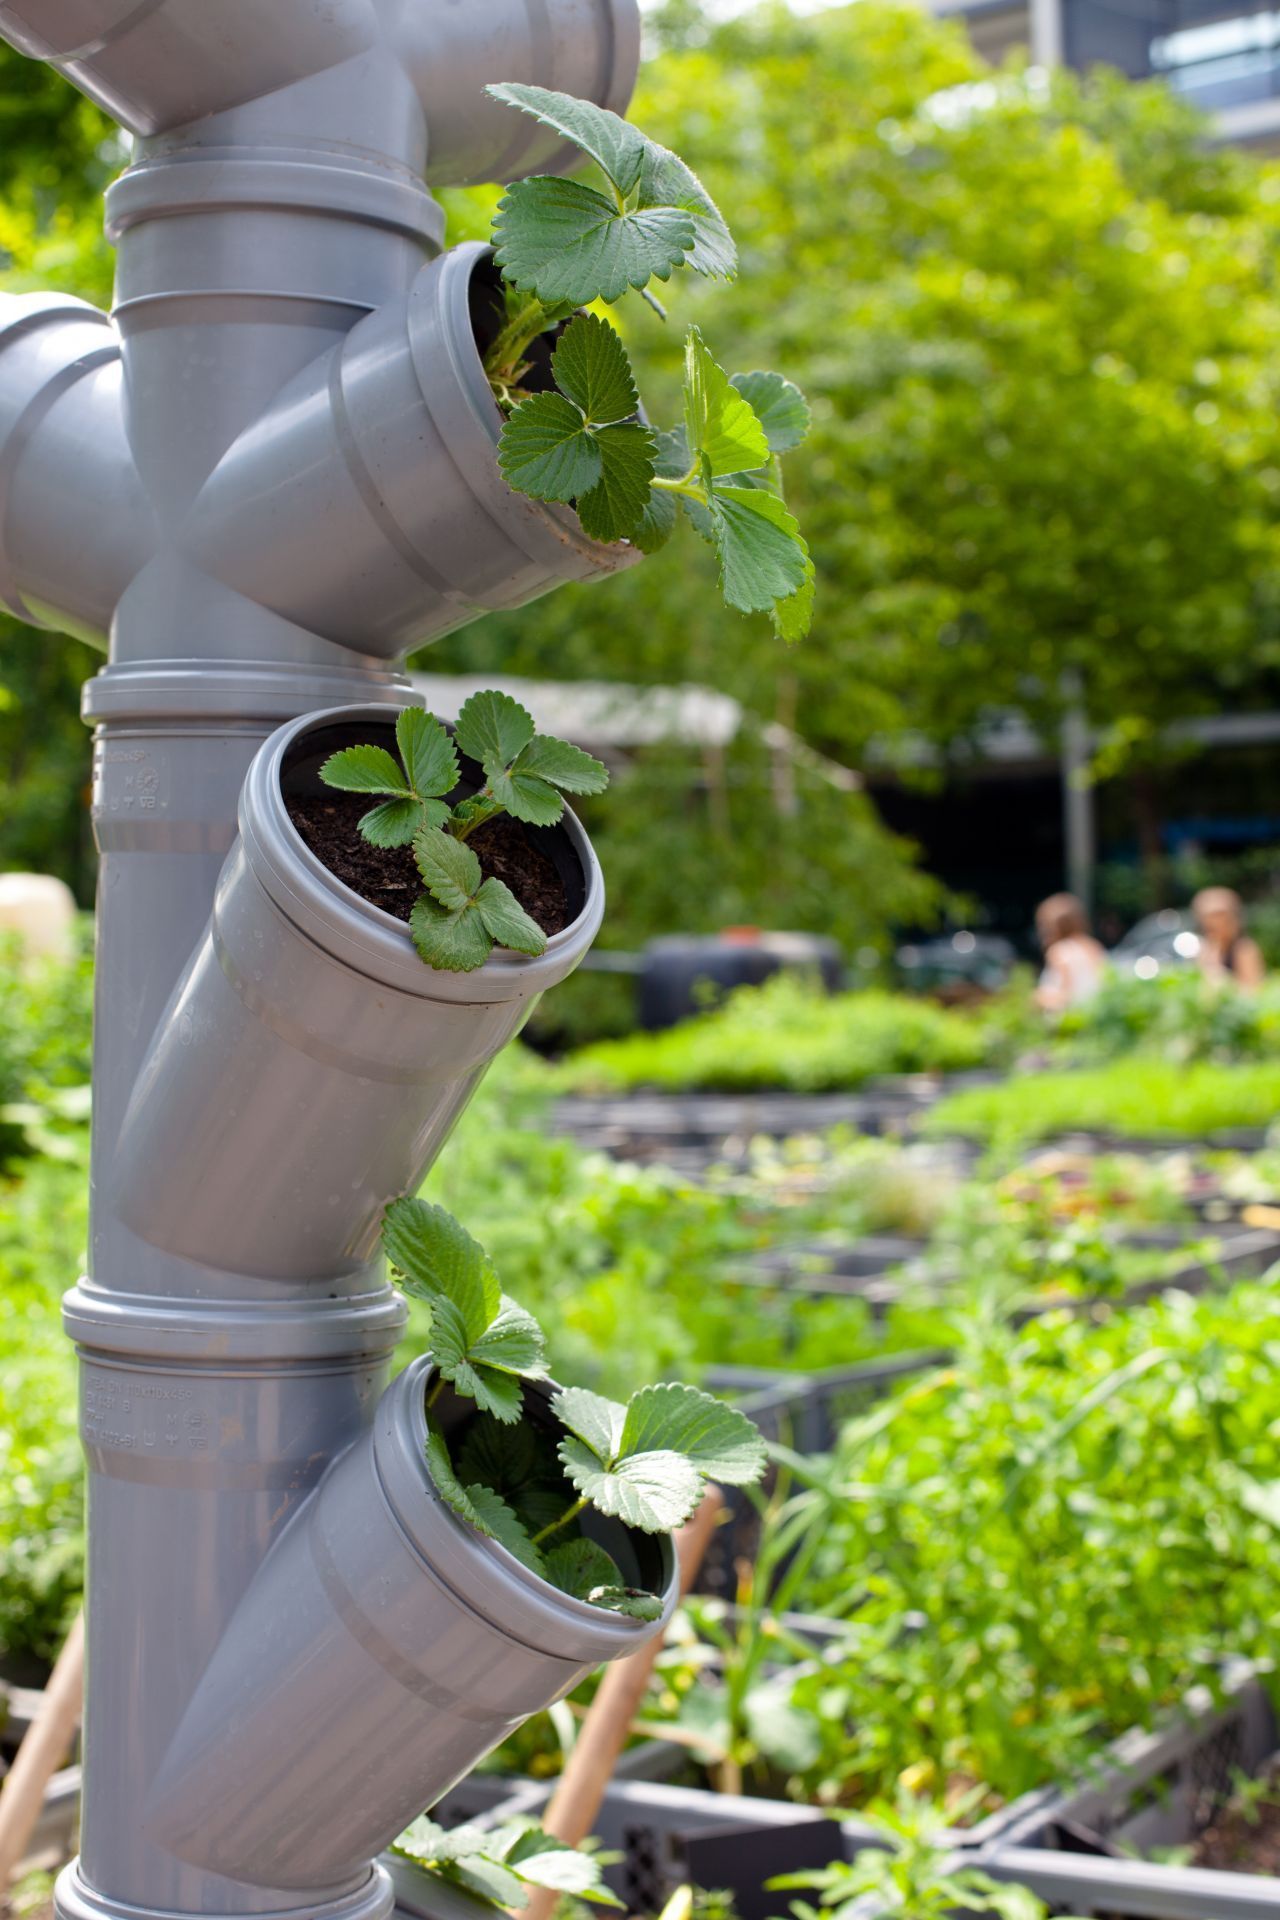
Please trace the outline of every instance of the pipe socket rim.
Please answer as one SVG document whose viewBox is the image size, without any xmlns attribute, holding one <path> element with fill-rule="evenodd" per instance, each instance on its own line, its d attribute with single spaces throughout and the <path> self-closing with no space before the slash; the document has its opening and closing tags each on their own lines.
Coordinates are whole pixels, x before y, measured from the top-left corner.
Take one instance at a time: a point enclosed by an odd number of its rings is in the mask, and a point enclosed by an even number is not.
<svg viewBox="0 0 1280 1920">
<path fill-rule="evenodd" d="M 413 1361 L 390 1385 L 379 1402 L 373 1425 L 374 1461 L 379 1483 L 392 1513 L 416 1553 L 459 1602 L 538 1653 L 573 1661 L 597 1663 L 618 1659 L 663 1632 L 679 1600 L 679 1576 L 672 1535 L 654 1536 L 662 1559 L 663 1610 L 659 1620 L 641 1622 L 594 1606 L 559 1591 L 524 1565 L 496 1541 L 479 1534 L 454 1514 L 437 1492 L 427 1470 L 425 1392 L 435 1370 L 430 1354 Z"/>
<path fill-rule="evenodd" d="M 222 662 L 197 658 L 113 663 L 85 682 L 82 693 L 82 718 L 89 725 L 155 721 L 214 723 L 220 734 L 228 721 L 267 721 L 277 725 L 328 707 L 344 707 L 356 702 L 367 708 L 379 703 L 398 709 L 416 700 L 409 679 L 397 669 L 380 665 L 318 668 L 312 665 L 264 664 L 254 660 Z"/>
<path fill-rule="evenodd" d="M 67 1337 L 87 1351 L 143 1361 L 183 1362 L 219 1373 L 232 1366 L 266 1372 L 277 1366 L 292 1372 L 302 1362 L 361 1364 L 393 1352 L 407 1322 L 407 1308 L 401 1295 L 385 1286 L 363 1295 L 295 1301 L 172 1300 L 103 1289 L 84 1277 L 63 1297 L 62 1318 Z"/>
<path fill-rule="evenodd" d="M 132 165 L 106 192 L 106 235 L 113 245 L 132 227 L 153 219 L 190 214 L 220 214 L 251 208 L 307 212 L 382 227 L 424 243 L 433 253 L 443 244 L 446 216 L 423 182 L 402 169 L 284 152 L 280 157 L 258 153 L 251 159 L 182 152 L 146 158 Z"/>
<path fill-rule="evenodd" d="M 588 537 L 572 508 L 519 494 L 507 483 L 496 458 L 503 417 L 491 392 L 473 329 L 470 304 L 472 282 L 478 269 L 493 259 L 494 248 L 481 241 L 467 241 L 447 250 L 419 273 L 408 296 L 408 339 L 422 398 L 439 435 L 475 498 L 532 560 L 563 569 L 565 547 L 586 559 L 603 576 L 640 560 L 641 553 L 626 542 L 602 543 Z M 438 377 L 441 355 L 446 358 L 454 379 L 447 383 Z"/>
<path fill-rule="evenodd" d="M 242 790 L 239 815 L 241 841 L 248 865 L 277 910 L 332 958 L 389 987 L 421 999 L 473 1005 L 501 1004 L 533 998 L 565 978 L 579 962 L 598 933 L 604 910 L 604 885 L 599 865 L 583 828 L 567 806 L 560 825 L 583 869 L 584 907 L 572 925 L 549 938 L 543 955 L 531 958 L 496 948 L 480 969 L 457 975 L 428 967 L 417 954 L 405 923 L 369 903 L 330 872 L 296 832 L 284 802 L 280 776 L 287 754 L 308 732 L 340 723 L 387 724 L 386 708 L 364 703 L 311 713 L 276 730 L 254 758 Z M 422 705 L 420 697 L 412 694 L 401 705 Z"/>
<path fill-rule="evenodd" d="M 302 1906 L 255 1908 L 256 1920 L 389 1920 L 395 1902 L 391 1877 L 381 1863 L 372 1864 L 368 1876 L 353 1889 L 329 1900 L 309 1900 Z M 55 1884 L 55 1911 L 61 1920 L 193 1920 L 190 1912 L 143 1907 L 98 1892 L 84 1877 L 78 1856 L 61 1871 Z M 244 1913 L 222 1915 L 203 1913 L 200 1920 L 246 1920 Z"/>
</svg>

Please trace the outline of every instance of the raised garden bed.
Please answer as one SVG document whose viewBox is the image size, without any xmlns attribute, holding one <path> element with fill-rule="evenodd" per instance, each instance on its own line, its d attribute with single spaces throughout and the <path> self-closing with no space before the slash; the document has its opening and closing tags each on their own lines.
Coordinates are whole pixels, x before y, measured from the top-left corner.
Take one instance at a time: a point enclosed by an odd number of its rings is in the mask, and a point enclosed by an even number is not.
<svg viewBox="0 0 1280 1920">
<path fill-rule="evenodd" d="M 928 1242 L 906 1236 L 878 1235 L 844 1243 L 813 1241 L 772 1248 L 755 1256 L 725 1276 L 727 1284 L 786 1291 L 813 1297 L 853 1296 L 863 1300 L 879 1315 L 908 1295 L 902 1272 L 924 1255 Z M 1260 1274 L 1280 1258 L 1280 1230 L 1226 1221 L 1212 1231 L 1217 1251 L 1127 1287 L 1117 1298 L 1131 1304 L 1170 1289 L 1201 1291 L 1204 1287 Z M 1196 1236 L 1190 1226 L 1124 1226 L 1114 1234 L 1115 1244 L 1141 1252 L 1200 1245 L 1206 1236 Z M 1018 1310 L 1016 1318 L 1059 1308 L 1085 1308 L 1101 1297 L 1055 1291 Z M 945 1298 L 945 1283 L 940 1289 L 934 1281 L 937 1299 Z"/>
<path fill-rule="evenodd" d="M 641 1093 L 613 1096 L 566 1096 L 549 1110 L 547 1127 L 627 1159 L 669 1161 L 673 1153 L 706 1164 L 744 1156 L 751 1138 L 761 1136 L 780 1138 L 807 1133 L 825 1133 L 839 1127 L 874 1136 L 901 1134 L 925 1108 L 925 1103 L 907 1094 L 866 1092 L 857 1094 L 792 1094 L 776 1092 L 738 1095 Z"/>
<path fill-rule="evenodd" d="M 1223 1831 L 1223 1818 L 1242 1779 L 1261 1777 L 1273 1767 L 1280 1734 L 1272 1698 L 1254 1670 L 1241 1662 L 1224 1676 L 1225 1697 L 1215 1701 L 1205 1687 L 1188 1694 L 1185 1712 L 1155 1732 L 1131 1731 L 1110 1747 L 1095 1776 L 1069 1789 L 1048 1789 L 1019 1801 L 978 1831 L 984 1868 L 998 1878 L 1028 1885 L 1052 1905 L 1079 1914 L 1139 1916 L 1161 1920 L 1280 1920 L 1280 1879 L 1272 1877 L 1276 1834 L 1259 1822 L 1260 1871 L 1225 1869 L 1216 1863 L 1233 1850 L 1248 1822 L 1241 1816 L 1231 1837 Z M 1172 1865 L 1147 1857 L 1168 1849 L 1191 1849 L 1212 1864 Z"/>
<path fill-rule="evenodd" d="M 777 1873 L 821 1867 L 866 1847 L 883 1844 L 872 1829 L 855 1820 L 840 1820 L 796 1803 L 716 1793 L 659 1782 L 614 1780 L 606 1791 L 593 1831 L 606 1851 L 621 1857 L 605 1871 L 608 1882 L 632 1913 L 656 1913 L 676 1886 L 688 1881 L 702 1887 L 731 1889 L 740 1920 L 763 1920 L 786 1911 L 786 1896 L 765 1891 L 763 1882 Z M 555 1784 L 497 1776 L 472 1776 L 448 1796 L 433 1816 L 449 1825 L 477 1819 L 494 1824 L 513 1817 L 537 1817 Z M 402 1911 L 432 1920 L 432 1908 L 397 1874 L 397 1899 Z"/>
</svg>

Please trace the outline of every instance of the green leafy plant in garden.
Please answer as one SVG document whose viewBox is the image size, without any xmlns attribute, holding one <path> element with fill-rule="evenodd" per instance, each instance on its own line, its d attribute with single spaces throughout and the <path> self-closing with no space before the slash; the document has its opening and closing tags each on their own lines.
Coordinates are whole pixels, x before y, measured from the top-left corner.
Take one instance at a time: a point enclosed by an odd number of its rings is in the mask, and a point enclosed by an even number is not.
<svg viewBox="0 0 1280 1920">
<path fill-rule="evenodd" d="M 637 291 L 662 315 L 651 286 L 684 266 L 707 278 L 729 280 L 738 260 L 726 222 L 694 174 L 679 158 L 607 109 L 530 84 L 499 84 L 486 91 L 559 132 L 580 149 L 595 171 L 590 181 L 533 175 L 508 187 L 494 220 L 495 259 L 504 283 L 505 320 L 484 356 L 491 389 L 505 417 L 499 447 L 501 470 L 512 488 L 543 501 L 573 504 L 586 534 L 605 543 L 624 539 L 650 553 L 670 539 L 681 508 L 716 552 L 724 601 L 743 612 L 770 612 L 783 638 L 801 638 L 811 618 L 814 572 L 805 542 L 782 497 L 779 458 L 800 444 L 809 428 L 809 410 L 798 388 L 776 373 L 754 372 L 728 377 L 693 326 L 685 339 L 683 424 L 659 433 L 645 421 L 626 346 L 607 319 L 582 309 Z M 551 388 L 540 387 L 537 348 L 557 333 L 550 359 Z"/>
<path fill-rule="evenodd" d="M 1233 1066 L 1198 1061 L 1186 1066 L 1140 1054 L 1097 1069 L 1023 1074 L 995 1086 L 971 1088 L 940 1101 L 923 1122 L 924 1130 L 935 1135 L 960 1134 L 1011 1147 L 1022 1141 L 1082 1130 L 1136 1138 L 1163 1136 L 1203 1139 L 1221 1129 L 1270 1127 L 1280 1109 L 1280 1061 L 1263 1061 Z"/>
<path fill-rule="evenodd" d="M 1115 1059 L 1144 1049 L 1170 1062 L 1213 1061 L 1228 1064 L 1280 1057 L 1280 994 L 1274 981 L 1264 983 L 1259 992 L 1244 992 L 1230 982 L 1206 980 L 1196 968 L 1166 972 L 1152 980 L 1116 973 L 1108 974 L 1096 994 L 1079 1007 L 1062 1013 L 1057 1022 L 1057 1051 L 1074 1062 L 1091 1063 Z"/>
<path fill-rule="evenodd" d="M 739 988 L 721 1007 L 656 1034 L 642 1033 L 582 1049 L 567 1062 L 562 1075 L 564 1086 L 588 1091 L 650 1086 L 672 1091 L 725 1090 L 776 1087 L 799 1091 L 848 1090 L 874 1075 L 926 1071 L 959 1071 L 985 1064 L 988 1041 L 981 1020 L 910 996 L 875 989 L 828 996 L 797 975 L 783 973 L 759 987 Z"/>
<path fill-rule="evenodd" d="M 852 1862 L 836 1862 L 827 1868 L 779 1875 L 767 1883 L 771 1889 L 812 1889 L 818 1899 L 790 1903 L 797 1920 L 959 1920 L 960 1916 L 993 1915 L 999 1920 L 1047 1920 L 1048 1907 L 1025 1887 L 997 1882 L 979 1868 L 958 1862 L 945 1836 L 945 1820 L 936 1808 L 902 1788 L 893 1803 L 876 1802 L 862 1815 L 880 1833 L 885 1845 L 862 1849 Z"/>
<path fill-rule="evenodd" d="M 600 1859 L 550 1835 L 535 1821 L 512 1821 L 489 1830 L 467 1825 L 445 1830 L 423 1815 L 398 1837 L 393 1850 L 477 1901 L 499 1912 L 524 1909 L 534 1889 L 547 1889 L 580 1901 L 611 1906 L 622 1905 L 604 1883 Z"/>
<path fill-rule="evenodd" d="M 573 1597 L 644 1620 L 660 1617 L 661 1596 L 628 1585 L 609 1553 L 582 1529 L 592 1511 L 645 1533 L 664 1533 L 683 1524 L 698 1507 L 710 1479 L 741 1486 L 758 1480 L 766 1461 L 764 1442 L 744 1414 L 692 1386 L 670 1383 L 641 1387 L 625 1405 L 583 1388 L 558 1388 L 545 1400 L 546 1420 L 536 1418 L 526 1387 L 546 1380 L 544 1333 L 534 1318 L 503 1293 L 489 1257 L 452 1216 L 424 1201 L 403 1198 L 387 1208 L 383 1226 L 383 1249 L 408 1291 L 427 1303 L 436 1376 L 428 1395 L 427 1465 L 437 1492 L 460 1518 L 507 1549 L 524 1565 Z M 430 1415 L 446 1384 L 477 1407 L 456 1435 L 448 1437 Z"/>
<path fill-rule="evenodd" d="M 512 696 L 493 690 L 474 693 L 461 709 L 453 737 L 436 717 L 419 708 L 404 709 L 395 722 L 399 761 L 383 747 L 364 743 L 332 754 L 319 770 L 322 782 L 339 790 L 377 796 L 378 802 L 358 823 L 367 842 L 384 850 L 410 846 L 425 888 L 412 909 L 410 932 L 421 958 L 435 968 L 467 972 L 482 965 L 496 944 L 535 956 L 546 950 L 546 936 L 500 878 L 482 875 L 479 858 L 466 841 L 476 830 L 503 813 L 532 826 L 550 826 L 562 819 L 565 793 L 588 795 L 603 792 L 608 778 L 605 766 L 577 746 L 536 732 L 533 718 Z M 458 748 L 482 767 L 485 784 L 478 792 L 449 804 L 460 778 Z"/>
</svg>

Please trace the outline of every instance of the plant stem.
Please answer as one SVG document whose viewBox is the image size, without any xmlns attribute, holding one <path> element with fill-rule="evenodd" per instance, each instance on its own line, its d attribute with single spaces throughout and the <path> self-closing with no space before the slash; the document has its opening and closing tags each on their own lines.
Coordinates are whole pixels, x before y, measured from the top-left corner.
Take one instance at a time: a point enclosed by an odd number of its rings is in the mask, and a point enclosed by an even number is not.
<svg viewBox="0 0 1280 1920">
<path fill-rule="evenodd" d="M 427 1409 L 433 1408 L 445 1385 L 444 1375 L 439 1375 L 427 1394 L 425 1404 Z"/>
<path fill-rule="evenodd" d="M 511 387 L 514 371 L 521 363 L 529 346 L 552 324 L 552 315 L 542 301 L 535 296 L 515 312 L 495 337 L 485 356 L 484 367 L 492 387 L 504 393 Z"/>
<path fill-rule="evenodd" d="M 537 1545 L 568 1524 L 584 1510 L 588 1504 L 587 1496 L 582 1496 L 560 1516 L 545 1526 L 533 1536 L 533 1544 Z"/>
<path fill-rule="evenodd" d="M 649 481 L 652 488 L 694 498 L 705 504 L 706 498 L 704 489 L 697 481 L 697 467 L 691 467 L 685 475 L 678 479 L 655 476 Z"/>
</svg>

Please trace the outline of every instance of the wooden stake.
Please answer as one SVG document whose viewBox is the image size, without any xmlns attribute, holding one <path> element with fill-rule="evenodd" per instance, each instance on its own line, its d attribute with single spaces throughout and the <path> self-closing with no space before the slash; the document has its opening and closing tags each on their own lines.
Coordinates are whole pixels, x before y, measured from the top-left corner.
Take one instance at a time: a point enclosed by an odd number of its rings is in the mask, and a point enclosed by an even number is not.
<svg viewBox="0 0 1280 1920">
<path fill-rule="evenodd" d="M 0 1788 L 0 1901 L 4 1896 L 16 1866 L 21 1861 L 37 1821 L 49 1781 L 69 1751 L 81 1715 L 83 1683 L 84 1621 L 82 1611 L 72 1626 L 44 1692 L 42 1706 L 26 1732 L 11 1769 Z"/>
<path fill-rule="evenodd" d="M 608 1668 L 592 1702 L 560 1780 L 541 1820 L 546 1832 L 575 1847 L 591 1832 L 612 1773 L 643 1699 L 663 1638 L 658 1634 L 636 1652 Z M 697 1511 L 676 1536 L 681 1598 L 690 1591 L 717 1524 L 723 1500 L 720 1490 L 710 1484 Z M 555 1890 L 536 1888 L 518 1920 L 548 1920 L 560 1896 Z"/>
</svg>

